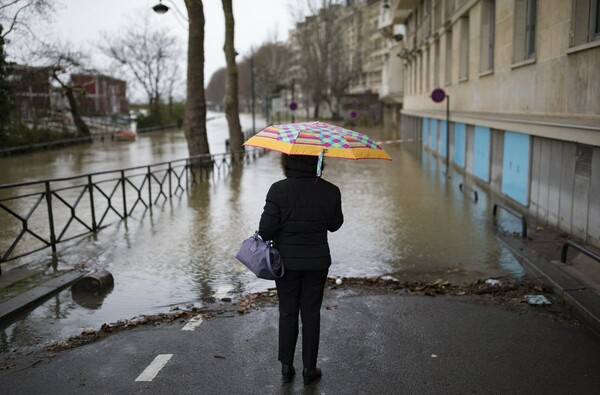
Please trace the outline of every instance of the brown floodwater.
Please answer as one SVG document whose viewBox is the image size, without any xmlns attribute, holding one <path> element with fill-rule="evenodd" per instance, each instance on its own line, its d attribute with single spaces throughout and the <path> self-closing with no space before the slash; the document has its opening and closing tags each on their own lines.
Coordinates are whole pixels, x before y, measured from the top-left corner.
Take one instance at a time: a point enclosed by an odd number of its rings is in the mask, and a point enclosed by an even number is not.
<svg viewBox="0 0 600 395">
<path fill-rule="evenodd" d="M 96 234 L 59 245 L 56 268 L 66 268 L 78 265 L 109 270 L 115 278 L 114 288 L 105 297 L 91 301 L 80 300 L 68 290 L 63 291 L 0 332 L 0 349 L 46 343 L 76 334 L 83 327 L 97 328 L 103 323 L 166 310 L 172 306 L 201 302 L 206 298 L 221 298 L 274 286 L 274 282 L 256 279 L 234 256 L 241 241 L 256 230 L 269 185 L 282 178 L 278 153 L 270 153 L 224 175 L 217 176 L 147 210 L 140 210 L 124 221 L 119 221 Z M 327 159 L 324 177 L 341 188 L 345 221 L 342 228 L 329 236 L 333 262 L 329 275 L 350 277 L 391 275 L 399 279 L 432 281 L 442 279 L 457 283 L 493 277 L 520 277 L 524 274 L 521 266 L 496 238 L 487 194 L 480 190 L 478 203 L 457 187 L 464 179 L 457 172 L 446 178 L 444 163 L 411 142 L 384 145 L 394 161 L 355 161 Z M 170 131 L 143 135 L 134 143 L 106 141 L 0 159 L 0 184 L 66 176 L 185 158 L 188 154 L 182 131 Z M 225 117 L 208 122 L 212 153 L 223 152 L 227 129 Z M 50 262 L 50 250 L 28 258 L 28 265 L 42 265 Z M 376 139 L 387 140 L 397 138 L 397 132 L 373 130 L 368 133 Z M 250 117 L 242 116 L 242 124 L 246 129 L 251 125 Z"/>
</svg>

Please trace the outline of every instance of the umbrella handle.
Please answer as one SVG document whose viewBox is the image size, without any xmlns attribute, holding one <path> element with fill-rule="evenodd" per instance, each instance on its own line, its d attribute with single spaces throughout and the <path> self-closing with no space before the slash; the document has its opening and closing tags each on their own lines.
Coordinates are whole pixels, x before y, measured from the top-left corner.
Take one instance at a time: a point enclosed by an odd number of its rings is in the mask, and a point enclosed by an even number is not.
<svg viewBox="0 0 600 395">
<path fill-rule="evenodd" d="M 324 149 L 319 153 L 318 157 L 317 168 L 317 177 L 321 177 L 322 175 L 322 169 L 324 153 L 328 152 L 326 151 L 328 150 Z"/>
</svg>

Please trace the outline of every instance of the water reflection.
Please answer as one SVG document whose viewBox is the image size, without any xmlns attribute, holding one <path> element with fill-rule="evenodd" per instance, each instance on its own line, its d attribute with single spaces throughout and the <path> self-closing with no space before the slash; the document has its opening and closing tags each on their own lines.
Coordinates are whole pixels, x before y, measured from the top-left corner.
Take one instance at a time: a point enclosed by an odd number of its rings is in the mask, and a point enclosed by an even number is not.
<svg viewBox="0 0 600 395">
<path fill-rule="evenodd" d="M 206 298 L 230 296 L 235 293 L 250 292 L 273 287 L 273 282 L 257 279 L 234 259 L 239 243 L 256 229 L 269 185 L 283 177 L 279 165 L 279 154 L 271 153 L 251 163 L 233 169 L 226 177 L 217 174 L 183 194 L 145 211 L 137 211 L 132 216 L 89 237 L 73 242 L 59 254 L 59 268 L 83 263 L 91 267 L 110 270 L 115 280 L 114 288 L 95 309 L 84 308 L 75 302 L 69 290 L 64 291 L 2 332 L 0 348 L 67 337 L 83 327 L 98 327 L 103 323 L 164 310 L 169 306 L 201 301 Z M 392 274 L 401 279 L 445 279 L 458 283 L 481 278 L 523 275 L 521 267 L 494 237 L 487 195 L 481 191 L 479 202 L 475 203 L 469 195 L 459 190 L 458 184 L 464 181 L 460 174 L 453 173 L 451 178 L 446 177 L 444 163 L 409 143 L 385 145 L 394 161 L 363 161 L 329 160 L 323 177 L 341 187 L 345 224 L 339 231 L 329 235 L 333 261 L 330 274 L 334 276 L 366 276 Z M 174 134 L 170 138 L 159 137 L 161 144 L 149 143 L 143 157 L 148 158 L 157 155 L 164 159 L 182 152 L 177 147 L 184 137 Z M 396 139 L 395 132 L 372 132 L 375 138 Z"/>
</svg>

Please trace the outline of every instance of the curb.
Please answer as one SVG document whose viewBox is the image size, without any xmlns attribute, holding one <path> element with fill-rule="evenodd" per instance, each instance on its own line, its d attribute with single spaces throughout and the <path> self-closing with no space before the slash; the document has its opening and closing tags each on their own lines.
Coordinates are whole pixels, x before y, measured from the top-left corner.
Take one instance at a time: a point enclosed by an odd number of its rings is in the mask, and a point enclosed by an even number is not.
<svg viewBox="0 0 600 395">
<path fill-rule="evenodd" d="M 34 288 L 0 304 L 0 324 L 7 324 L 15 315 L 44 301 L 50 296 L 65 288 L 85 274 L 81 272 L 70 271 L 58 277 L 38 285 Z"/>
<path fill-rule="evenodd" d="M 523 266 L 527 271 L 539 279 L 541 276 L 541 281 L 552 287 L 553 291 L 572 307 L 573 311 L 577 317 L 588 325 L 596 335 L 600 336 L 600 296 L 588 289 L 582 284 L 555 264 L 536 254 L 524 243 L 515 237 L 502 235 L 496 235 Z"/>
</svg>

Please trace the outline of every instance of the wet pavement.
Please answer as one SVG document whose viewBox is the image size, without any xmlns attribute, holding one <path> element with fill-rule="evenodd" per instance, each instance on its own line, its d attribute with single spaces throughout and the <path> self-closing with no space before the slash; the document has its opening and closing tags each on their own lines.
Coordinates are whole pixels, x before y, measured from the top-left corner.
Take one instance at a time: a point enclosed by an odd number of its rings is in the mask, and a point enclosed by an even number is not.
<svg viewBox="0 0 600 395">
<path fill-rule="evenodd" d="M 122 331 L 92 343 L 64 351 L 31 354 L 2 362 L 0 373 L 3 390 L 10 394 L 145 393 L 178 394 L 278 394 L 282 393 L 331 394 L 466 394 L 513 394 L 562 393 L 595 394 L 600 385 L 600 341 L 589 329 L 565 317 L 557 311 L 525 305 L 508 297 L 474 296 L 424 296 L 378 288 L 370 289 L 343 286 L 327 290 L 322 311 L 322 329 L 319 365 L 323 370 L 322 380 L 305 387 L 299 375 L 289 384 L 282 384 L 277 359 L 277 309 L 269 302 L 258 303 L 243 315 L 236 311 L 242 307 L 221 302 L 223 313 L 207 314 L 191 331 L 189 318 Z M 295 358 L 297 370 L 302 368 L 299 347 Z"/>
</svg>

